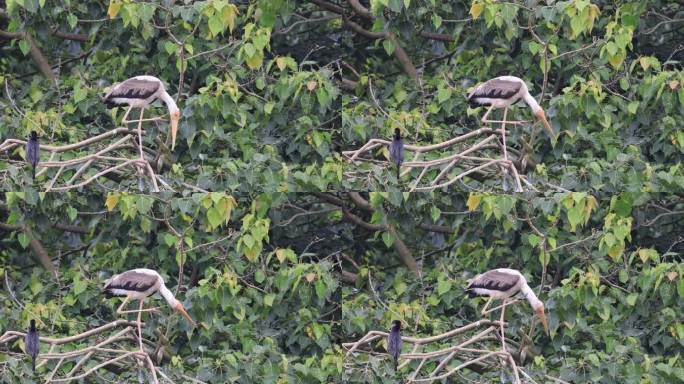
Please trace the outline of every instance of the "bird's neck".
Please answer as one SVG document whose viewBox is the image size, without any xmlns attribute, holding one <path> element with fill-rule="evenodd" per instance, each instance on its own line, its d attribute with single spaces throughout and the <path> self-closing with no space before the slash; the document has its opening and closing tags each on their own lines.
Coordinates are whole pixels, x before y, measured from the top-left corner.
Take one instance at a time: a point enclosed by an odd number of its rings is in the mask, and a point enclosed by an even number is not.
<svg viewBox="0 0 684 384">
<path fill-rule="evenodd" d="M 175 307 L 177 301 L 174 296 L 172 292 L 167 288 L 163 282 L 162 282 L 159 289 L 160 294 L 161 294 L 168 303 L 170 306 Z"/>
<path fill-rule="evenodd" d="M 525 283 L 521 289 L 521 293 L 525 296 L 532 308 L 538 308 L 541 303 L 541 302 L 531 288 Z"/>
<path fill-rule="evenodd" d="M 529 92 L 525 92 L 524 96 L 523 97 L 524 100 L 532 110 L 535 115 L 539 110 L 540 112 L 541 108 L 534 97 L 531 96 Z"/>
<path fill-rule="evenodd" d="M 179 110 L 175 102 L 171 96 L 165 91 L 164 91 L 161 96 L 162 101 L 166 104 L 170 112 L 179 112 Z"/>
</svg>

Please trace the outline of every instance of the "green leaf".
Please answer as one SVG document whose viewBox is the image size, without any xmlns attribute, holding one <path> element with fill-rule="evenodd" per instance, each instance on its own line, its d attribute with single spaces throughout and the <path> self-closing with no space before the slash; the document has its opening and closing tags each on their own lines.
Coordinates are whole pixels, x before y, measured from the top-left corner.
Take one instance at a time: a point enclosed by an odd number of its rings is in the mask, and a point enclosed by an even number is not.
<svg viewBox="0 0 684 384">
<path fill-rule="evenodd" d="M 630 306 L 634 306 L 638 297 L 638 294 L 636 293 L 630 293 L 626 298 L 626 303 Z"/>
<path fill-rule="evenodd" d="M 445 102 L 446 101 L 451 97 L 452 93 L 450 89 L 448 88 L 440 88 L 438 91 L 438 102 L 441 103 Z"/>
<path fill-rule="evenodd" d="M 627 108 L 629 113 L 634 115 L 635 114 L 636 114 L 639 104 L 639 102 L 635 101 L 629 103 Z"/>
<path fill-rule="evenodd" d="M 21 51 L 24 56 L 25 56 L 29 53 L 30 49 L 30 45 L 25 39 L 21 39 L 18 44 Z"/>
<path fill-rule="evenodd" d="M 452 285 L 451 281 L 447 280 L 439 280 L 437 288 L 438 295 L 441 296 L 445 294 L 447 292 L 451 290 L 452 286 Z"/>
<path fill-rule="evenodd" d="M 541 241 L 541 237 L 535 234 L 531 234 L 528 236 L 528 240 L 529 244 L 533 247 L 536 247 L 540 242 Z"/>
<path fill-rule="evenodd" d="M 275 297 L 276 297 L 275 294 L 266 294 L 264 297 L 264 304 L 269 307 L 272 307 Z"/>
<path fill-rule="evenodd" d="M 83 292 L 84 292 L 87 286 L 87 283 L 79 278 L 78 278 L 74 280 L 74 287 L 73 285 L 75 295 L 79 295 Z"/>
<path fill-rule="evenodd" d="M 177 241 L 178 238 L 170 233 L 165 233 L 163 237 L 164 239 L 164 241 L 167 246 L 168 247 L 172 247 L 176 245 Z"/>
<path fill-rule="evenodd" d="M 209 222 L 211 228 L 216 228 L 220 226 L 223 221 L 223 217 L 215 207 L 211 207 L 211 208 L 207 210 L 207 214 L 206 216 Z M 247 245 L 250 246 L 252 245 Z"/>
<path fill-rule="evenodd" d="M 382 233 L 382 239 L 384 243 L 387 248 L 391 247 L 394 242 L 394 237 L 388 232 L 386 231 Z"/>
<path fill-rule="evenodd" d="M 67 17 L 67 21 L 69 25 L 72 30 L 75 28 L 76 28 L 78 22 L 78 18 L 73 14 L 70 13 Z M 43 1 L 45 0 L 40 0 Z"/>
<path fill-rule="evenodd" d="M 391 55 L 394 51 L 395 48 L 394 45 L 391 40 L 387 39 L 384 39 L 382 45 L 383 43 L 383 47 L 387 54 L 387 55 Z"/>
<path fill-rule="evenodd" d="M 22 248 L 26 249 L 28 246 L 31 240 L 31 238 L 23 232 L 20 232 L 17 237 L 19 242 L 22 247 Z"/>
<path fill-rule="evenodd" d="M 257 270 L 255 273 L 255 281 L 260 284 L 264 281 L 266 277 L 263 271 L 261 270 Z"/>
<path fill-rule="evenodd" d="M 67 215 L 69 218 L 69 220 L 73 222 L 77 217 L 78 213 L 77 209 L 73 207 L 68 207 L 67 210 Z"/>
<path fill-rule="evenodd" d="M 75 86 L 74 91 L 74 100 L 77 104 L 78 103 L 83 100 L 87 97 L 87 93 L 86 89 L 82 88 L 81 87 L 80 83 L 79 83 Z"/>
<path fill-rule="evenodd" d="M 209 28 L 211 35 L 212 36 L 216 36 L 224 30 L 223 20 L 221 16 L 219 14 L 215 14 L 209 18 L 208 23 Z"/>
</svg>

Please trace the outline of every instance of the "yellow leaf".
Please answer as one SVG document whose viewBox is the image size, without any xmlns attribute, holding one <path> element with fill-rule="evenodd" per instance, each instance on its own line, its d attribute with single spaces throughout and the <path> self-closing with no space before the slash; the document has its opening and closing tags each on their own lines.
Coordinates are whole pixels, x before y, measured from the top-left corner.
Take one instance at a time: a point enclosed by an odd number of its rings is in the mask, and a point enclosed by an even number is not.
<svg viewBox="0 0 684 384">
<path fill-rule="evenodd" d="M 285 57 L 277 57 L 276 60 L 276 64 L 277 66 L 280 70 L 281 71 L 285 70 L 287 66 L 287 62 Z"/>
<path fill-rule="evenodd" d="M 468 199 L 466 204 L 468 208 L 471 212 L 475 210 L 479 205 L 481 201 L 482 197 L 481 195 L 473 193 L 471 193 Z"/>
<path fill-rule="evenodd" d="M 677 80 L 673 80 L 668 83 L 668 84 L 671 90 L 676 90 L 679 85 L 679 81 Z"/>
<path fill-rule="evenodd" d="M 649 57 L 644 56 L 639 58 L 639 62 L 643 69 L 643 70 L 647 70 L 650 66 L 651 62 L 650 57 Z"/>
<path fill-rule="evenodd" d="M 608 61 L 614 68 L 618 69 L 624 60 L 624 54 L 622 53 L 618 53 L 618 54 L 611 56 Z"/>
<path fill-rule="evenodd" d="M 484 9 L 484 4 L 480 3 L 474 2 L 471 7 L 470 11 L 471 17 L 472 15 L 473 20 L 476 20 L 480 15 Z"/>
<path fill-rule="evenodd" d="M 107 196 L 105 204 L 108 210 L 108 211 L 112 211 L 116 206 L 119 200 L 119 195 L 115 193 L 111 193 Z"/>
<path fill-rule="evenodd" d="M 316 273 L 308 273 L 310 274 L 306 274 L 305 277 L 307 281 L 307 282 L 311 283 L 315 278 L 316 277 Z"/>
<path fill-rule="evenodd" d="M 110 2 L 107 13 L 110 19 L 114 19 L 116 17 L 122 6 L 122 3 L 118 0 L 110 0 Z"/>
<path fill-rule="evenodd" d="M 674 271 L 670 271 L 672 272 L 668 272 L 666 275 L 669 280 L 669 281 L 673 281 L 677 278 L 678 274 L 678 272 Z"/>
<path fill-rule="evenodd" d="M 285 249 L 282 249 L 280 248 L 275 251 L 276 257 L 280 263 L 283 263 L 285 261 L 286 257 L 286 253 Z"/>
<path fill-rule="evenodd" d="M 651 254 L 649 249 L 641 248 L 643 249 L 639 249 L 638 254 L 642 262 L 645 263 L 649 260 Z"/>
<path fill-rule="evenodd" d="M 224 24 L 228 25 L 229 31 L 232 33 L 234 29 L 236 16 L 238 14 L 238 10 L 236 6 L 234 4 L 230 4 L 230 5 L 223 8 L 222 13 Z"/>
<path fill-rule="evenodd" d="M 311 92 L 315 90 L 317 86 L 317 82 L 314 80 L 310 80 L 312 81 L 307 82 L 306 86 L 309 91 Z"/>
<path fill-rule="evenodd" d="M 253 55 L 253 56 L 246 58 L 245 63 L 246 61 L 246 63 L 250 69 L 257 69 L 262 66 L 263 54 L 264 53 L 258 52 Z"/>
</svg>

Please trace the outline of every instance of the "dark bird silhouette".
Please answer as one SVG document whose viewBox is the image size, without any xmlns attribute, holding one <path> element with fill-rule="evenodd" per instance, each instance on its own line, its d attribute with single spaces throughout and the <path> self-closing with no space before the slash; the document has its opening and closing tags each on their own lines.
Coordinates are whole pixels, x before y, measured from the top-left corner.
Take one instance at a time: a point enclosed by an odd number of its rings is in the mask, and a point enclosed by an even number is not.
<svg viewBox="0 0 684 384">
<path fill-rule="evenodd" d="M 392 160 L 397 166 L 397 180 L 400 176 L 400 167 L 403 162 L 404 152 L 404 147 L 403 142 L 399 128 L 395 128 L 395 131 L 393 139 L 390 145 L 390 155 Z"/>
<path fill-rule="evenodd" d="M 400 320 L 394 320 L 391 327 L 387 342 L 388 346 L 388 350 L 389 354 L 393 357 L 394 363 L 394 368 L 396 372 L 398 364 L 398 359 L 401 353 L 402 341 L 400 333 L 401 325 Z"/>
<path fill-rule="evenodd" d="M 34 131 L 32 131 L 26 145 L 26 159 L 32 166 L 32 177 L 34 181 L 35 179 L 36 167 L 39 161 L 39 145 L 37 133 Z"/>
<path fill-rule="evenodd" d="M 35 364 L 36 358 L 39 352 L 39 348 L 40 344 L 39 339 L 39 334 L 36 328 L 34 319 L 30 319 L 30 327 L 25 337 L 25 349 L 26 353 L 32 357 L 32 362 L 33 372 L 35 372 Z"/>
</svg>

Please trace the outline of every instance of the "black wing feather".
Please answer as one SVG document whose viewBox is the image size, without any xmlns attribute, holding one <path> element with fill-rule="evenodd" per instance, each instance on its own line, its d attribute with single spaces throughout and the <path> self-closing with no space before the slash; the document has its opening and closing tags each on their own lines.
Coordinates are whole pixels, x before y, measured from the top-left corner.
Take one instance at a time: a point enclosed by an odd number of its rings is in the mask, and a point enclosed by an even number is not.
<svg viewBox="0 0 684 384">
<path fill-rule="evenodd" d="M 118 98 L 141 99 L 147 99 L 156 93 L 161 83 L 155 81 L 141 80 L 131 78 L 117 85 L 105 96 L 104 101 L 108 108 L 111 108 L 117 105 L 112 99 Z"/>
<path fill-rule="evenodd" d="M 496 79 L 492 79 L 477 87 L 469 96 L 467 100 L 471 106 L 484 105 L 488 105 L 490 104 L 479 100 L 484 98 L 495 99 L 507 99 L 512 97 L 518 93 L 521 87 L 521 83 L 514 81 Z"/>
<path fill-rule="evenodd" d="M 129 271 L 115 279 L 107 283 L 104 288 L 104 293 L 107 298 L 118 295 L 112 291 L 115 289 L 119 289 L 138 292 L 144 292 L 153 287 L 156 283 L 156 279 L 146 274 Z"/>
<path fill-rule="evenodd" d="M 506 273 L 495 271 L 489 271 L 480 277 L 473 280 L 466 289 L 470 297 L 478 296 L 480 295 L 472 290 L 476 288 L 501 291 L 507 291 L 514 287 L 518 282 L 520 276 L 513 275 Z"/>
</svg>

